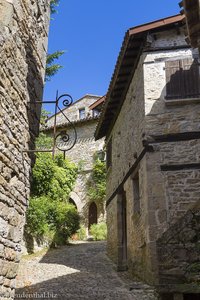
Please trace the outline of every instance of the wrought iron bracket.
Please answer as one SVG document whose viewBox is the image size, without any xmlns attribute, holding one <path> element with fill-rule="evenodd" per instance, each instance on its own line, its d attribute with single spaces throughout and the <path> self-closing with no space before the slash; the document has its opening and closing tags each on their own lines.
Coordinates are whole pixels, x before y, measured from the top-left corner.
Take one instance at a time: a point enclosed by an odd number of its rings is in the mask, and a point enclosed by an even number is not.
<svg viewBox="0 0 200 300">
<path fill-rule="evenodd" d="M 40 105 L 45 104 L 53 104 L 55 105 L 54 116 L 53 139 L 53 148 L 51 149 L 25 149 L 21 152 L 31 153 L 44 152 L 48 152 L 52 153 L 52 157 L 54 158 L 56 149 L 63 152 L 65 159 L 66 152 L 72 149 L 76 143 L 77 139 L 77 134 L 76 129 L 74 125 L 69 119 L 64 111 L 67 108 L 73 103 L 73 101 L 72 97 L 68 94 L 64 94 L 60 96 L 58 96 L 58 92 L 57 90 L 56 96 L 56 100 L 54 101 L 36 101 L 32 103 L 28 102 L 30 104 L 36 104 Z M 70 126 L 71 130 L 73 133 L 73 137 L 72 139 L 67 131 L 62 131 L 58 133 L 57 132 L 57 114 L 60 113 L 63 115 L 67 122 L 67 126 L 71 125 Z M 60 101 L 64 107 L 62 110 L 60 107 Z M 59 144 L 58 141 L 59 139 L 62 143 L 62 148 Z"/>
</svg>

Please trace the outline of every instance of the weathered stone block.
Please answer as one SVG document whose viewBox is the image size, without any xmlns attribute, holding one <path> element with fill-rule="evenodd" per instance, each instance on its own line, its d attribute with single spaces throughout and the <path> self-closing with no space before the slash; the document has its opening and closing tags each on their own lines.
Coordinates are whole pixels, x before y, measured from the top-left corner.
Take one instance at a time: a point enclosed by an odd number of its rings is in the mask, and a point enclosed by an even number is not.
<svg viewBox="0 0 200 300">
<path fill-rule="evenodd" d="M 1 54 L 0 61 L 0 134 L 1 138 L 0 145 L 0 246 L 0 282 L 4 283 L 4 287 L 1 287 L 0 294 L 2 299 L 6 298 L 13 299 L 14 295 L 14 280 L 9 280 L 15 278 L 17 270 L 17 263 L 19 260 L 20 243 L 22 239 L 24 219 L 30 192 L 30 173 L 32 161 L 30 157 L 25 152 L 22 156 L 22 150 L 28 149 L 30 144 L 33 143 L 34 136 L 29 133 L 35 127 L 39 128 L 39 123 L 34 116 L 32 119 L 27 110 L 27 102 L 41 101 L 44 75 L 44 67 L 46 60 L 46 50 L 43 48 L 37 48 L 38 43 L 46 42 L 48 33 L 49 7 L 49 0 L 44 0 L 40 6 L 40 12 L 42 16 L 48 15 L 48 17 L 37 19 L 38 4 L 33 5 L 30 1 L 24 1 L 0 0 L 0 50 Z M 37 87 L 37 91 L 33 90 Z"/>
<path fill-rule="evenodd" d="M 4 26 L 8 26 L 10 23 L 12 19 L 13 15 L 13 5 L 11 1 L 4 0 L 0 0 L 0 30 L 2 25 Z"/>
</svg>

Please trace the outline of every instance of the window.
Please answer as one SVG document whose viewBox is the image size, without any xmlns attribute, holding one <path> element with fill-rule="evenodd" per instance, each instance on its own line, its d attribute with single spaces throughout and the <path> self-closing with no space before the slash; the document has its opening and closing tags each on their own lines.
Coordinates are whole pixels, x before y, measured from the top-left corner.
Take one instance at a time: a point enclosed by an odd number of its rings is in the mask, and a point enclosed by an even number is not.
<svg viewBox="0 0 200 300">
<path fill-rule="evenodd" d="M 133 198 L 134 204 L 134 213 L 139 213 L 140 215 L 141 206 L 140 202 L 140 198 L 139 181 L 139 173 L 138 171 L 132 179 L 133 185 L 133 196 L 134 200 Z"/>
<path fill-rule="evenodd" d="M 199 66 L 198 59 L 193 60 L 189 58 L 187 59 L 170 61 L 166 61 L 165 63 L 166 77 L 166 99 L 182 99 L 195 98 L 200 97 L 200 83 Z"/>
<path fill-rule="evenodd" d="M 100 112 L 99 110 L 95 109 L 93 109 L 92 114 L 93 112 L 93 117 L 95 117 L 99 116 Z"/>
<path fill-rule="evenodd" d="M 107 144 L 106 147 L 106 158 L 107 170 L 112 164 L 112 137 Z"/>
<path fill-rule="evenodd" d="M 85 117 L 85 108 L 81 108 L 80 110 L 79 108 L 79 119 L 84 119 Z"/>
<path fill-rule="evenodd" d="M 100 161 L 105 162 L 105 158 L 106 154 L 104 150 L 99 150 L 99 152 L 98 150 L 96 154 L 97 156 L 97 157 Z"/>
</svg>

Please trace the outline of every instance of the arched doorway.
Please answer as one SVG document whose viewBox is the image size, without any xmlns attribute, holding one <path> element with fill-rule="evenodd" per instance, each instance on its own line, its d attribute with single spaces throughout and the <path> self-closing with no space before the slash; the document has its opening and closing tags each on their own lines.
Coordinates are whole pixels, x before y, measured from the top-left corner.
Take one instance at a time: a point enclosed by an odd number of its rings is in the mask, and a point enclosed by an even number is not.
<svg viewBox="0 0 200 300">
<path fill-rule="evenodd" d="M 97 206 L 95 202 L 92 202 L 89 207 L 89 217 L 88 228 L 89 230 L 92 224 L 97 224 Z"/>
<path fill-rule="evenodd" d="M 69 198 L 69 203 L 75 206 L 76 210 L 77 208 L 77 206 L 75 202 L 72 198 Z"/>
</svg>

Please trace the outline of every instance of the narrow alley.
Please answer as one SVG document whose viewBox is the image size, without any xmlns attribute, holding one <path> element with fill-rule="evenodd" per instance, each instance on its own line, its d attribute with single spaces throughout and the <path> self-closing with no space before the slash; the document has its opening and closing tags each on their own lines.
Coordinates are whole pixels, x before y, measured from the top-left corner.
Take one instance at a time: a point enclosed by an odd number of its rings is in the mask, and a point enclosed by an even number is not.
<svg viewBox="0 0 200 300">
<path fill-rule="evenodd" d="M 42 252 L 36 255 L 26 256 L 21 260 L 17 281 L 17 286 L 15 299 L 40 299 L 40 298 L 65 300 L 96 299 L 100 300 L 107 299 L 118 300 L 116 299 L 125 300 L 131 299 L 136 300 L 156 300 L 153 290 L 146 285 L 131 281 L 126 277 L 125 273 L 118 273 L 114 270 L 114 266 L 110 260 L 106 256 L 106 242 L 79 242 L 56 249 L 51 250 L 46 253 Z"/>
</svg>

